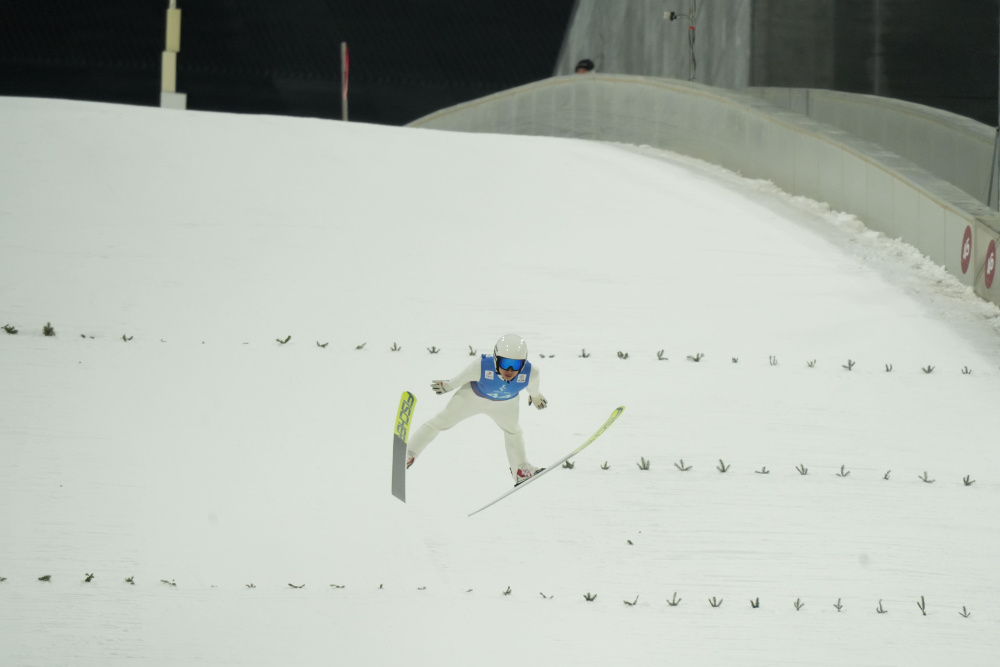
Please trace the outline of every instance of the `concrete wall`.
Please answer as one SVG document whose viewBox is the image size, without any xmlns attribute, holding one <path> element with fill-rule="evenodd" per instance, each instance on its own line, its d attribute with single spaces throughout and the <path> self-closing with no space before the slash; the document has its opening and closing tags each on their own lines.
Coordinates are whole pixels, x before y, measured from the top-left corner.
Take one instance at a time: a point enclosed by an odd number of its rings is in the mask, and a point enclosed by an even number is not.
<svg viewBox="0 0 1000 667">
<path fill-rule="evenodd" d="M 694 7 L 697 70 L 693 81 L 737 90 L 750 86 L 819 88 L 901 99 L 951 111 L 994 126 L 997 115 L 998 48 L 997 30 L 1000 0 L 814 0 L 577 0 L 554 75 L 572 74 L 572 65 L 585 56 L 594 60 L 599 72 L 689 79 L 686 18 L 672 22 L 662 19 L 665 11 L 691 14 Z"/>
<path fill-rule="evenodd" d="M 410 126 L 447 130 L 571 137 L 656 146 L 713 162 L 753 178 L 768 179 L 786 191 L 829 203 L 833 208 L 855 214 L 871 228 L 910 243 L 990 301 L 1000 304 L 1000 281 L 993 282 L 1000 231 L 1000 217 L 959 188 L 879 146 L 830 125 L 772 105 L 756 97 L 684 81 L 645 77 L 590 74 L 552 78 L 446 109 L 412 122 Z"/>
<path fill-rule="evenodd" d="M 796 112 L 846 131 L 886 148 L 938 177 L 955 185 L 982 203 L 997 206 L 996 173 L 993 178 L 992 197 L 990 179 L 996 133 L 996 129 L 966 117 L 918 104 L 869 95 L 845 93 L 827 90 L 792 88 L 748 88 L 742 92 L 758 97 L 774 105 Z"/>
<path fill-rule="evenodd" d="M 683 17 L 673 21 L 664 18 L 664 13 L 671 11 L 689 15 L 691 5 L 698 4 L 695 19 L 695 81 L 721 87 L 740 88 L 749 85 L 751 14 L 752 0 L 701 1 L 696 3 L 691 0 L 577 0 L 555 69 L 554 75 L 572 74 L 579 59 L 588 58 L 594 61 L 598 72 L 635 74 L 688 80 L 691 70 L 689 40 L 690 21 Z"/>
</svg>

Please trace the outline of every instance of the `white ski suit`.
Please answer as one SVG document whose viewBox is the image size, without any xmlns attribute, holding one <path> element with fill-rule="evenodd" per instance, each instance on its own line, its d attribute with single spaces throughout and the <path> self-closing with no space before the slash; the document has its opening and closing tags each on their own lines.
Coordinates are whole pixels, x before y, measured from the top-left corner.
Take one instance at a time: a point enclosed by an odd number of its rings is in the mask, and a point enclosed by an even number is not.
<svg viewBox="0 0 1000 667">
<path fill-rule="evenodd" d="M 486 414 L 504 431 L 505 448 L 512 474 L 527 464 L 523 432 L 519 424 L 519 392 L 526 389 L 532 403 L 540 409 L 546 406 L 546 401 L 539 391 L 539 371 L 528 362 L 518 375 L 509 383 L 504 382 L 495 369 L 494 356 L 484 354 L 453 379 L 436 383 L 446 392 L 458 389 L 443 410 L 416 430 L 409 440 L 407 450 L 417 457 L 441 431 L 449 429 L 473 415 Z"/>
</svg>

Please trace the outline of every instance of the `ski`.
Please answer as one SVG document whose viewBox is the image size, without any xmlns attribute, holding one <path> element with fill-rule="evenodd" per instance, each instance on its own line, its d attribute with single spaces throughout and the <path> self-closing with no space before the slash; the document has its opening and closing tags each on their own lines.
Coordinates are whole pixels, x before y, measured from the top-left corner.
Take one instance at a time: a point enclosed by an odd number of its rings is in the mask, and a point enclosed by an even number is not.
<svg viewBox="0 0 1000 667">
<path fill-rule="evenodd" d="M 523 488 L 537 479 L 557 468 L 591 444 L 611 426 L 618 417 L 624 411 L 624 406 L 620 406 L 613 411 L 610 416 L 600 428 L 587 440 L 581 445 L 568 454 L 529 478 L 505 492 L 494 500 L 482 507 L 469 514 L 470 517 L 488 508 L 518 490 Z"/>
<path fill-rule="evenodd" d="M 403 391 L 397 412 L 393 440 L 392 483 L 392 494 L 400 500 L 405 503 L 405 480 L 407 445 L 409 428 L 416 399 L 411 392 Z"/>
</svg>

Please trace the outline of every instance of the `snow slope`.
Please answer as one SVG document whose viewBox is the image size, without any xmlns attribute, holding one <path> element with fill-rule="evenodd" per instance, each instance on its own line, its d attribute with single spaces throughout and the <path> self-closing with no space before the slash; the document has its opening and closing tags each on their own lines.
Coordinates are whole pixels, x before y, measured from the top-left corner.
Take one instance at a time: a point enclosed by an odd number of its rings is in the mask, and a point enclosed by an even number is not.
<svg viewBox="0 0 1000 667">
<path fill-rule="evenodd" d="M 700 162 L 647 148 L 558 139 L 461 134 L 287 118 L 227 115 L 0 97 L 0 322 L 19 329 L 0 344 L 0 665 L 648 664 L 697 665 L 995 665 L 1000 647 L 1000 464 L 993 413 L 1000 390 L 1000 313 L 908 246 L 869 231 L 856 219 Z M 465 516 L 510 485 L 500 433 L 488 419 L 472 419 L 441 435 L 408 473 L 408 503 L 390 496 L 391 421 L 402 389 L 417 393 L 416 425 L 445 406 L 428 382 L 453 375 L 511 330 L 525 336 L 551 407 L 540 412 L 521 405 L 530 458 L 541 466 L 581 444 L 618 404 L 627 408 L 617 423 L 567 470 L 559 470 L 473 518 Z"/>
</svg>

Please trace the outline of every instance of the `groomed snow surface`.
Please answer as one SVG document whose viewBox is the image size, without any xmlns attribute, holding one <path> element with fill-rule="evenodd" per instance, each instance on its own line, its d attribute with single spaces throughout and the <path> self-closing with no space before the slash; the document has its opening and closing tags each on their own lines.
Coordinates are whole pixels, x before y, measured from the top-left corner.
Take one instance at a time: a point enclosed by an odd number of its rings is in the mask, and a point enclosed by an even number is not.
<svg viewBox="0 0 1000 667">
<path fill-rule="evenodd" d="M 0 341 L 0 665 L 996 665 L 1000 651 L 1000 459 L 996 413 L 1000 388 L 999 312 L 906 245 L 871 232 L 855 219 L 701 162 L 646 148 L 557 139 L 464 134 L 299 119 L 182 112 L 60 101 L 1 98 L 0 107 L 0 321 L 19 330 Z M 441 434 L 408 473 L 405 505 L 390 495 L 391 436 L 400 392 L 415 391 L 415 427 L 445 406 L 428 383 L 457 373 L 508 331 L 524 335 L 550 407 L 541 412 L 520 403 L 529 457 L 542 466 L 580 445 L 619 404 L 627 407 L 616 424 L 572 462 L 473 518 L 466 516 L 511 485 L 500 431 L 483 416 Z"/>
</svg>

